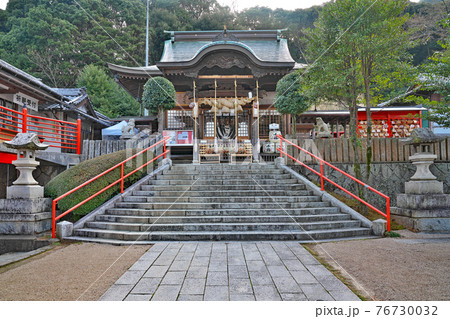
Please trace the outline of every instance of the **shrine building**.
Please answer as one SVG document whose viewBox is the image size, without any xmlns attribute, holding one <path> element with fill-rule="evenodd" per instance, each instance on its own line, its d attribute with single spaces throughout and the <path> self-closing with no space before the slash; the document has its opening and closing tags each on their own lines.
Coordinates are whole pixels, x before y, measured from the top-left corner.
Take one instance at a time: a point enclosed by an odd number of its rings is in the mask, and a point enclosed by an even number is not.
<svg viewBox="0 0 450 319">
<path fill-rule="evenodd" d="M 208 143 L 237 145 L 246 142 L 251 142 L 257 157 L 261 148 L 260 142 L 269 139 L 269 124 L 278 123 L 283 135 L 288 133 L 290 117 L 279 114 L 274 105 L 276 83 L 285 75 L 306 66 L 295 62 L 289 51 L 287 40 L 281 37 L 282 30 L 250 30 L 224 31 L 170 31 L 170 39 L 166 41 L 161 60 L 155 65 L 144 67 L 128 67 L 108 64 L 117 81 L 135 98 L 141 98 L 144 85 L 150 77 L 163 76 L 172 82 L 176 90 L 176 108 L 166 112 L 164 127 L 164 134 L 174 137 L 171 141 L 173 146 L 187 146 L 194 147 L 195 140 Z"/>
<path fill-rule="evenodd" d="M 176 90 L 176 108 L 165 112 L 163 127 L 163 135 L 172 137 L 170 142 L 172 154 L 183 153 L 193 154 L 193 162 L 197 160 L 199 151 L 207 149 L 212 153 L 221 153 L 221 161 L 230 159 L 223 157 L 224 153 L 240 152 L 243 146 L 251 144 L 253 160 L 274 159 L 276 150 L 265 147 L 269 144 L 270 124 L 277 124 L 279 132 L 283 135 L 304 132 L 303 137 L 315 137 L 314 125 L 318 116 L 329 126 L 333 137 L 347 137 L 350 114 L 348 109 L 341 110 L 333 109 L 308 111 L 297 117 L 297 132 L 290 132 L 290 115 L 280 115 L 274 106 L 276 84 L 285 75 L 296 70 L 305 69 L 306 65 L 295 62 L 289 51 L 287 40 L 282 38 L 282 30 L 226 30 L 219 31 L 167 31 L 170 35 L 170 39 L 166 41 L 161 59 L 156 65 L 145 67 L 129 67 L 112 64 L 108 65 L 118 82 L 134 97 L 141 101 L 143 87 L 150 77 L 163 76 L 172 82 Z M 373 109 L 373 136 L 382 138 L 393 137 L 407 137 L 415 127 L 422 127 L 422 120 L 413 117 L 419 115 L 426 109 L 421 106 L 385 107 Z M 358 112 L 358 135 L 365 137 L 366 128 L 365 109 L 361 108 Z"/>
</svg>

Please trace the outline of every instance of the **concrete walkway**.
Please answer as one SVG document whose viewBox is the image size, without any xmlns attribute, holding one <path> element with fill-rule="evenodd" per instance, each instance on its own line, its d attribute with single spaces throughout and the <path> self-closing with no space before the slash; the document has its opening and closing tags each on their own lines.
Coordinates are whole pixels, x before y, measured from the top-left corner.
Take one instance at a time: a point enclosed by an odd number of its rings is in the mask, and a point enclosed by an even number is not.
<svg viewBox="0 0 450 319">
<path fill-rule="evenodd" d="M 99 300 L 180 301 L 249 301 L 260 300 L 271 301 L 288 300 L 292 301 L 313 300 L 335 300 L 356 301 L 360 299 L 300 245 L 296 242 L 184 242 L 158 243 L 148 250 Z"/>
</svg>

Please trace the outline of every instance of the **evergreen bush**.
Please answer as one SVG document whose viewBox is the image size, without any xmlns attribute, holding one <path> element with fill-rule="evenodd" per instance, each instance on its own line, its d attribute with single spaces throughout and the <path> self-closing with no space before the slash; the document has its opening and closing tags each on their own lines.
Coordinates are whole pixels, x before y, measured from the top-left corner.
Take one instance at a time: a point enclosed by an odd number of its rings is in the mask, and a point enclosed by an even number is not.
<svg viewBox="0 0 450 319">
<path fill-rule="evenodd" d="M 85 161 L 63 172 L 50 181 L 45 187 L 45 196 L 50 197 L 54 199 L 121 162 L 130 156 L 130 149 L 100 156 L 90 160 Z M 62 199 L 58 203 L 58 209 L 64 212 L 82 201 L 120 178 L 121 174 L 120 166 L 112 171 Z M 75 221 L 86 215 L 107 201 L 120 192 L 120 182 L 113 186 L 97 196 L 76 209 L 72 213 L 67 215 L 69 219 Z M 153 152 L 147 152 L 138 156 L 124 165 L 124 175 L 125 175 L 155 157 Z M 152 162 L 146 167 L 136 172 L 127 178 L 124 183 L 124 188 L 128 187 L 146 175 L 147 169 L 151 171 L 156 162 Z M 133 149 L 131 154 L 136 154 L 139 150 Z"/>
</svg>

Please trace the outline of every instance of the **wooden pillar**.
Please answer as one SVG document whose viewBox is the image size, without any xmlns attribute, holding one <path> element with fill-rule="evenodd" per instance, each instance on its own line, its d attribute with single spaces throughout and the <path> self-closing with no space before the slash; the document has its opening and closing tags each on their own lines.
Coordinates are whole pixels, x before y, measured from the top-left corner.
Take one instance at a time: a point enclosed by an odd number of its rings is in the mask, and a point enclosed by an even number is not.
<svg viewBox="0 0 450 319">
<path fill-rule="evenodd" d="M 339 122 L 337 118 L 336 121 L 336 138 L 339 138 Z"/>
</svg>

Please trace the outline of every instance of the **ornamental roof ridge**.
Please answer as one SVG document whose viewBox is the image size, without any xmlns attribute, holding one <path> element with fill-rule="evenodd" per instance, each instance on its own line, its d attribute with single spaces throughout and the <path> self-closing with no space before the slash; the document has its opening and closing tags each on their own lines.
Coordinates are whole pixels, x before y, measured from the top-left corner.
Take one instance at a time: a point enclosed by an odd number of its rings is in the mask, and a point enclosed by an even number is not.
<svg viewBox="0 0 450 319">
<path fill-rule="evenodd" d="M 243 40 L 247 40 L 251 39 L 253 40 L 257 40 L 274 41 L 272 40 L 280 41 L 281 37 L 281 33 L 288 29 L 264 30 L 227 30 L 225 27 L 224 30 L 212 30 L 190 31 L 164 31 L 164 33 L 170 34 L 171 38 L 171 42 L 184 41 L 215 41 L 215 38 L 220 38 L 220 40 L 227 39 L 229 38 L 235 41 L 238 39 Z"/>
</svg>

